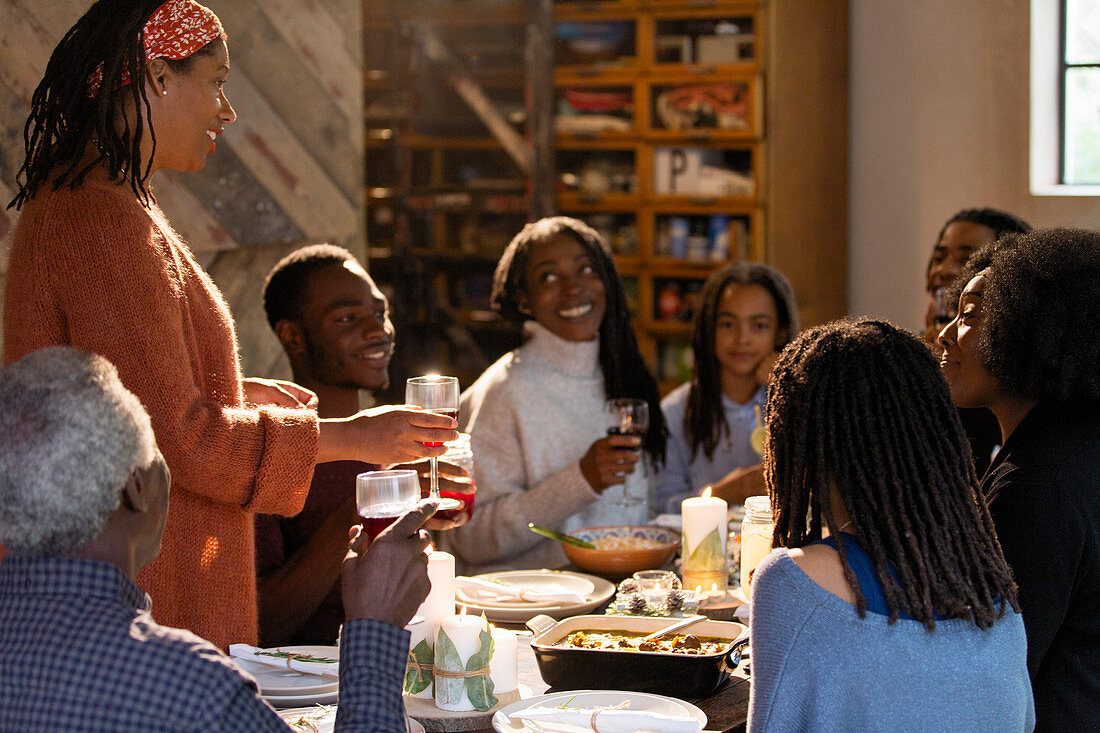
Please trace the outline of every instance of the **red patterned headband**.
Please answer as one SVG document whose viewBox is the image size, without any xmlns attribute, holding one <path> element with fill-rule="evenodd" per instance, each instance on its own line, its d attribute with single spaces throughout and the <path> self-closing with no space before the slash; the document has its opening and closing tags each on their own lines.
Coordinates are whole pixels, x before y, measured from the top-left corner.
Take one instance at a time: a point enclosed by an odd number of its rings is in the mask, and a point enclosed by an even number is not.
<svg viewBox="0 0 1100 733">
<path fill-rule="evenodd" d="M 221 23 L 214 13 L 194 0 L 167 0 L 155 10 L 143 27 L 145 63 L 159 57 L 177 60 L 187 58 L 221 35 L 223 31 Z M 101 63 L 89 78 L 89 96 L 95 96 L 102 82 L 103 68 Z M 119 85 L 124 86 L 129 83 L 129 72 L 123 67 Z"/>
</svg>

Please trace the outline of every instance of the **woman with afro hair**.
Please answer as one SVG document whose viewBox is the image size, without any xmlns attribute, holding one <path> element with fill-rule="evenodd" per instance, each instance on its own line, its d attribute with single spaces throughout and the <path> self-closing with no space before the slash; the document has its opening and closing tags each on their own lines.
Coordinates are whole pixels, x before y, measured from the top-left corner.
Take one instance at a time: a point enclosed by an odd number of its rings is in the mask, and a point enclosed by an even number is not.
<svg viewBox="0 0 1100 733">
<path fill-rule="evenodd" d="M 1100 232 L 1049 228 L 1003 240 L 974 254 L 961 276 L 958 316 L 939 334 L 944 353 L 940 363 L 957 406 L 989 408 L 998 419 L 1004 443 L 981 483 L 1006 558 L 1019 585 L 1019 598 L 1028 638 L 1028 665 L 1036 701 L 1037 730 L 1092 730 L 1100 719 L 1100 329 Z"/>
</svg>

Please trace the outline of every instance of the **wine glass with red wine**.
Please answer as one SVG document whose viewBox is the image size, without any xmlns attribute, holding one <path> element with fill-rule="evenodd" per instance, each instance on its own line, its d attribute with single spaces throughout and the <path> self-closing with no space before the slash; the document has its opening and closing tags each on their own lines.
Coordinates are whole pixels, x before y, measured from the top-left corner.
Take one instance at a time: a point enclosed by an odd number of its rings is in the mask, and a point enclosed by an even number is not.
<svg viewBox="0 0 1100 733">
<path fill-rule="evenodd" d="M 451 417 L 457 420 L 459 405 L 459 386 L 457 378 L 437 375 L 420 376 L 407 379 L 405 399 L 407 404 L 417 405 L 426 410 Z M 462 502 L 452 498 L 441 497 L 438 482 L 438 458 L 430 457 L 430 498 L 438 503 L 437 513 L 456 510 L 462 507 Z M 430 447 L 440 446 L 444 443 L 428 442 L 423 444 Z"/>
<path fill-rule="evenodd" d="M 362 473 L 356 477 L 356 496 L 358 512 L 363 519 L 363 528 L 372 541 L 387 527 L 405 513 L 417 507 L 420 496 L 419 472 L 412 470 L 382 470 Z"/>
<path fill-rule="evenodd" d="M 644 400 L 632 398 L 619 398 L 606 401 L 607 425 L 607 435 L 635 435 L 643 440 L 649 427 L 649 404 Z"/>
</svg>

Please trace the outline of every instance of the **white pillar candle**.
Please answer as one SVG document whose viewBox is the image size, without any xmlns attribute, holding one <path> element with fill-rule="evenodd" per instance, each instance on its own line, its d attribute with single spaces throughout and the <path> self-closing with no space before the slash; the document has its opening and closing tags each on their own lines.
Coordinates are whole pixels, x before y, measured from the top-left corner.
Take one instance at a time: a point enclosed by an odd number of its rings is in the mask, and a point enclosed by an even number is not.
<svg viewBox="0 0 1100 733">
<path fill-rule="evenodd" d="M 480 649 L 481 643 L 480 634 L 487 631 L 487 621 L 482 617 L 460 614 L 443 618 L 440 622 L 439 633 L 445 633 L 452 642 L 459 657 L 462 669 L 464 670 L 469 658 Z M 436 706 L 443 710 L 454 711 L 470 711 L 475 709 L 469 698 L 464 686 L 457 701 L 444 702 L 439 699 L 437 685 Z M 440 669 L 439 649 L 437 635 L 436 646 L 436 671 Z"/>
<path fill-rule="evenodd" d="M 441 619 L 455 614 L 455 559 L 453 555 L 444 551 L 432 550 L 428 557 L 428 575 L 431 586 L 429 593 L 415 614 L 424 618 L 424 622 L 409 629 L 412 634 L 410 649 L 414 648 L 422 640 L 427 640 L 428 645 L 434 648 L 435 640 Z M 421 699 L 433 699 L 433 685 L 429 685 L 426 689 L 410 696 Z"/>
<path fill-rule="evenodd" d="M 710 496 L 709 487 L 702 496 L 685 499 L 682 503 L 682 529 L 684 586 L 691 587 L 698 585 L 708 587 L 717 582 L 723 592 L 726 587 L 726 573 L 727 503 L 722 499 Z M 708 544 L 697 556 L 696 552 L 706 540 Z"/>
<path fill-rule="evenodd" d="M 491 632 L 494 642 L 493 653 L 490 663 L 490 677 L 494 686 L 494 695 L 498 696 L 503 693 L 510 692 L 518 688 L 518 665 L 517 636 L 514 631 L 492 627 Z"/>
</svg>

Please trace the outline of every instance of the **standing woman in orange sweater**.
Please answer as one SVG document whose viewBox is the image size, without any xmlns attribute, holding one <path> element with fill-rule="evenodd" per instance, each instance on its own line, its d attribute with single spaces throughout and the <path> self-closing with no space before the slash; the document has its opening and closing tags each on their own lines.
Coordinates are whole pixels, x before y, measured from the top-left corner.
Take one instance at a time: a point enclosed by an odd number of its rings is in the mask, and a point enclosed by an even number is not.
<svg viewBox="0 0 1100 733">
<path fill-rule="evenodd" d="M 34 98 L 25 131 L 26 159 L 18 174 L 20 189 L 10 206 L 23 210 L 12 240 L 3 324 L 5 365 L 47 345 L 66 344 L 103 355 L 115 364 L 125 385 L 145 404 L 174 481 L 162 552 L 138 579 L 153 599 L 158 622 L 189 629 L 224 648 L 231 642 L 255 642 L 257 633 L 252 513 L 296 514 L 302 508 L 315 463 L 343 458 L 385 464 L 437 455 L 445 449 L 423 447 L 422 442 L 455 439 L 453 419 L 406 408 L 376 408 L 342 419 L 318 419 L 307 391 L 290 384 L 242 379 L 232 318 L 219 291 L 166 220 L 151 191 L 150 179 L 157 170 L 201 171 L 225 125 L 237 119 L 224 90 L 230 67 L 224 31 L 214 13 L 192 0 L 98 0 L 55 48 Z"/>
</svg>

